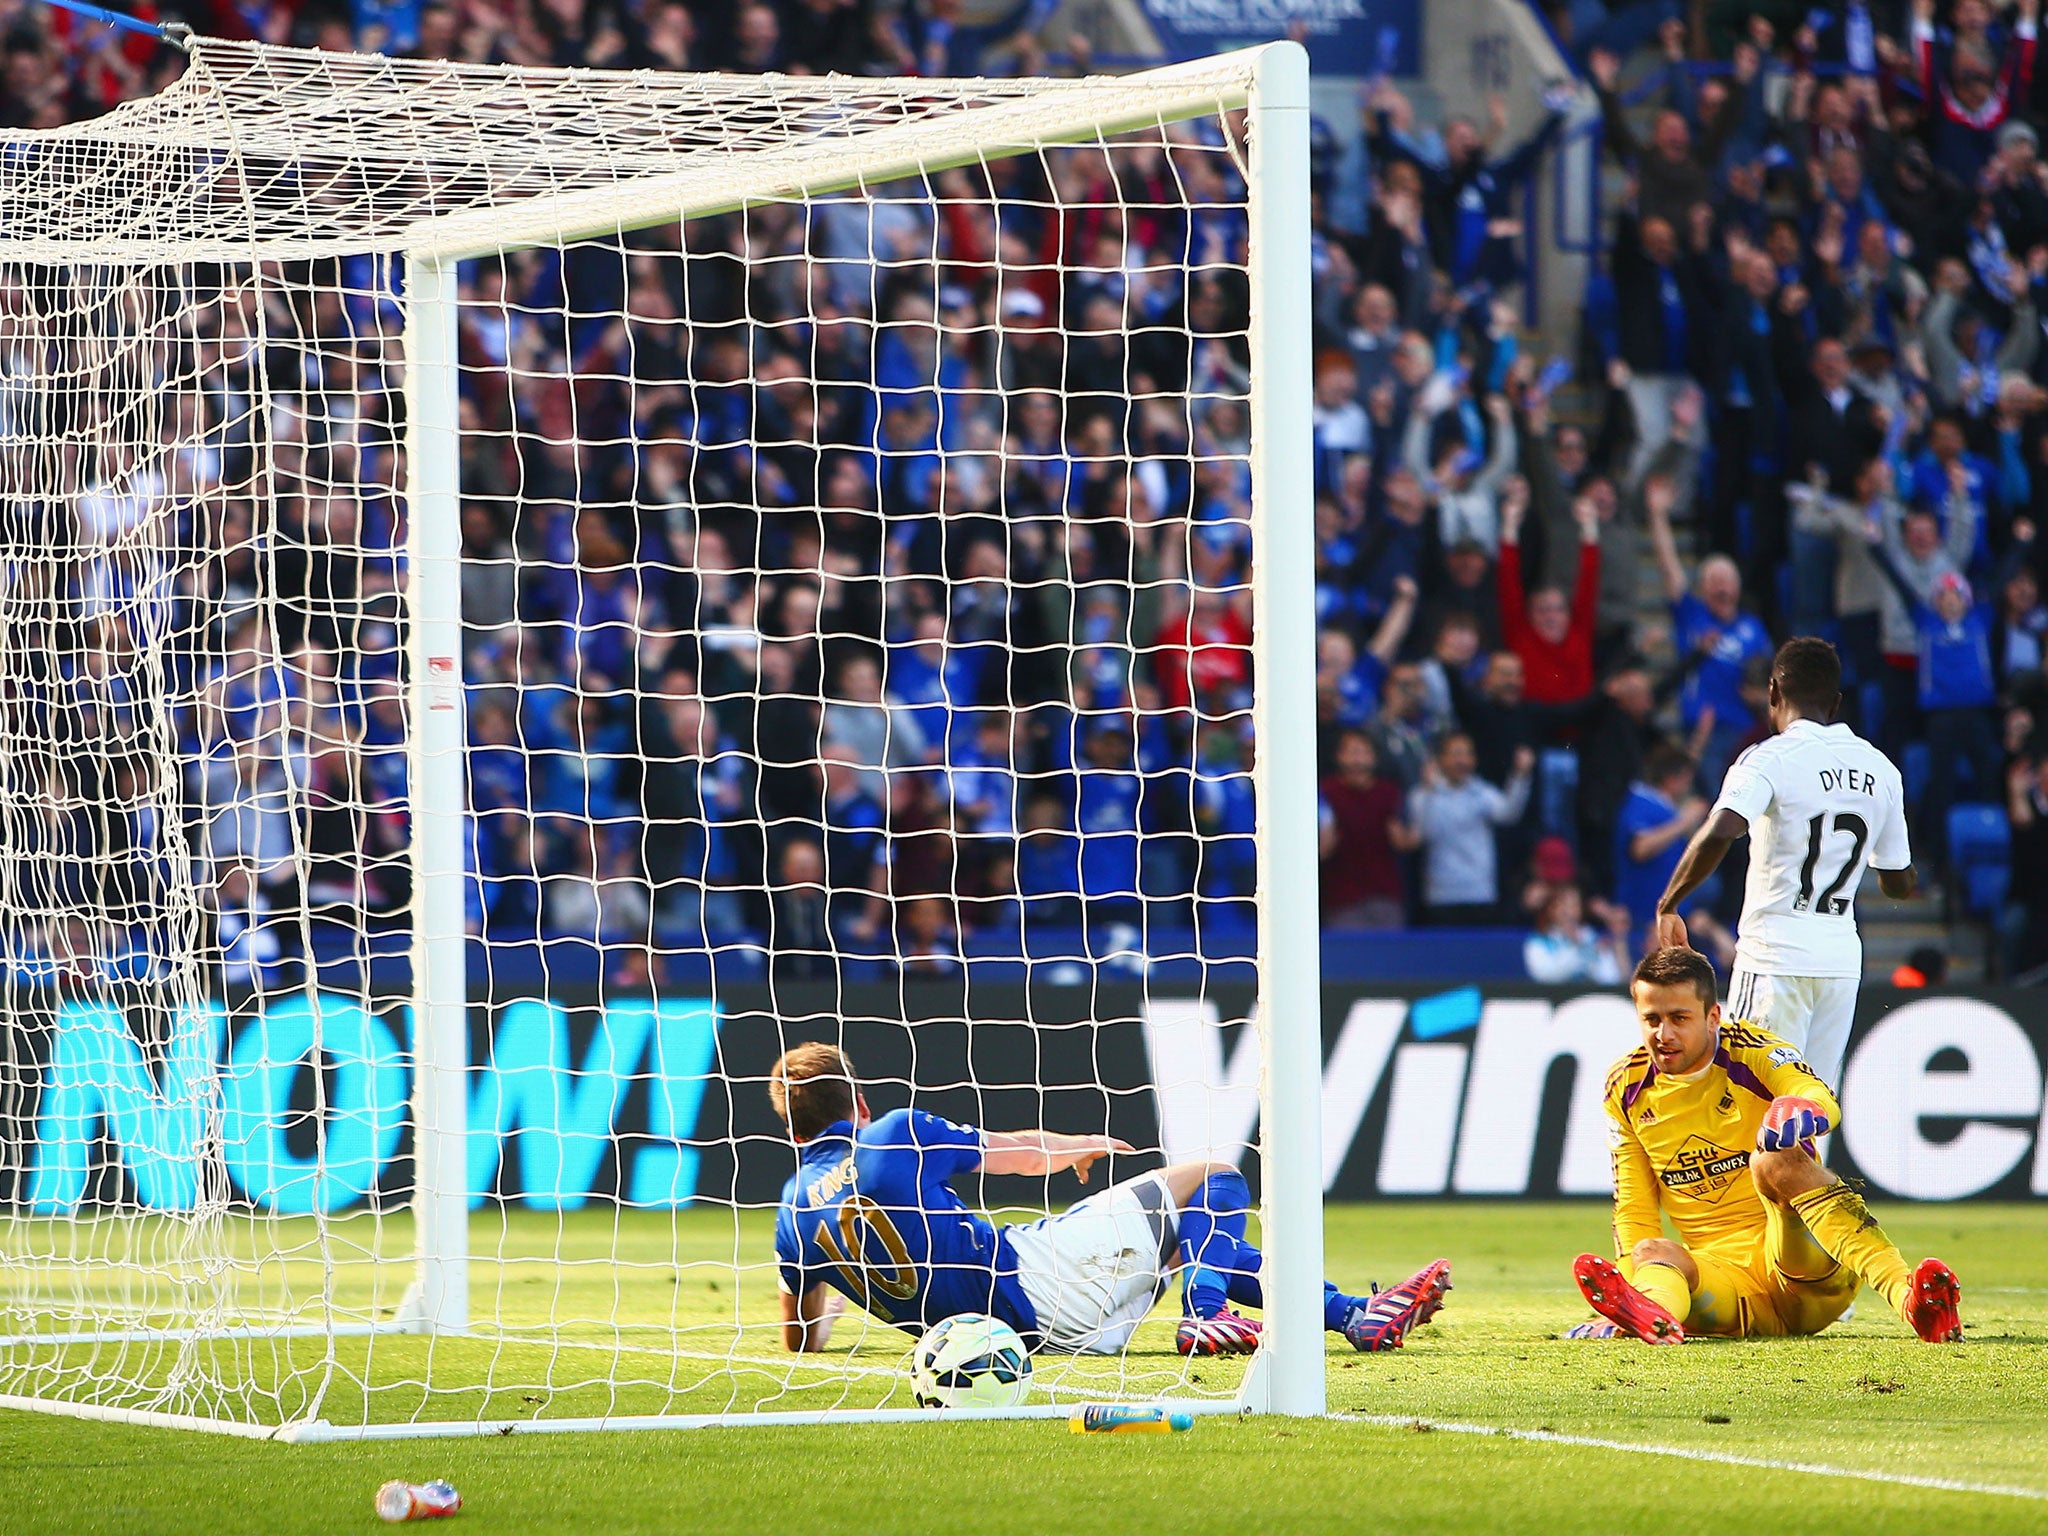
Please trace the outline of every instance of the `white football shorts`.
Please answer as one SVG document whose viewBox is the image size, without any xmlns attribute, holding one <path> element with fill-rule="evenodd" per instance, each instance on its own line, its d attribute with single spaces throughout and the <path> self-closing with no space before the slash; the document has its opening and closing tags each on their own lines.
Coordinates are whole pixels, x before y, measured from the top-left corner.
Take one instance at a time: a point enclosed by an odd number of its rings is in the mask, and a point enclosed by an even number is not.
<svg viewBox="0 0 2048 1536">
<path fill-rule="evenodd" d="M 1839 1089 L 1842 1065 L 1855 1013 L 1859 982 L 1855 977 L 1802 977 L 1764 974 L 1737 967 L 1730 979 L 1726 1011 L 1731 1018 L 1753 1023 L 1781 1037 L 1799 1049 L 1807 1064 L 1830 1088 Z"/>
<path fill-rule="evenodd" d="M 1037 1314 L 1045 1350 L 1057 1353 L 1117 1354 L 1166 1289 L 1178 1257 L 1178 1209 L 1162 1175 L 1152 1172 L 1083 1199 L 1062 1214 L 1006 1229 L 1019 1265 L 1018 1282 Z"/>
</svg>

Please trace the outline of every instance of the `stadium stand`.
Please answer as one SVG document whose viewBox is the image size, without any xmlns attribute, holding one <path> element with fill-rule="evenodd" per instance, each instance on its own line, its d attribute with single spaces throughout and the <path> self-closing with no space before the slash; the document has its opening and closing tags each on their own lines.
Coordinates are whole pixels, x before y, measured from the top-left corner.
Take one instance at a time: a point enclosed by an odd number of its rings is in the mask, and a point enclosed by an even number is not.
<svg viewBox="0 0 2048 1536">
<path fill-rule="evenodd" d="M 1764 727 L 1758 663 L 1789 633 L 1827 634 L 1848 662 L 1847 716 L 1911 768 L 1918 842 L 1957 908 L 1999 928 L 2011 974 L 2048 963 L 2030 883 L 2006 875 L 2048 748 L 2038 530 L 2048 499 L 2048 175 L 2035 124 L 2048 121 L 2032 13 L 1918 3 L 1906 18 L 1824 6 L 1786 32 L 1735 7 L 1696 32 L 1658 6 L 1561 5 L 1550 17 L 1598 92 L 1614 233 L 1571 357 L 1550 366 L 1518 328 L 1516 193 L 1560 123 L 1517 145 L 1470 121 L 1425 124 L 1390 80 L 1365 96 L 1365 197 L 1334 197 L 1339 159 L 1318 160 L 1315 410 L 1325 901 L 1331 974 L 1520 975 L 1524 936 L 1553 893 L 1534 867 L 1539 843 L 1565 846 L 1589 927 L 1626 934 L 1616 815 L 1666 740 L 1700 765 L 1699 792 Z M 559 402 L 603 449 L 516 453 L 489 400 L 470 400 L 465 598 L 477 879 L 470 927 L 496 969 L 611 976 L 706 942 L 760 955 L 772 924 L 828 924 L 852 967 L 892 975 L 922 942 L 966 963 L 1027 969 L 1037 954 L 1224 959 L 1248 952 L 1251 803 L 1203 766 L 1244 762 L 1250 727 L 1190 728 L 1188 687 L 1215 713 L 1247 695 L 1241 484 L 1171 472 L 1176 445 L 1070 407 L 1089 379 L 1149 368 L 1192 383 L 1242 366 L 1221 341 L 1155 360 L 1104 334 L 1059 355 L 1012 348 L 1020 424 L 965 522 L 988 536 L 938 538 L 932 455 L 987 427 L 965 403 L 984 366 L 969 337 L 1086 315 L 1087 284 L 995 288 L 988 241 L 1127 241 L 1115 282 L 1142 281 L 1145 244 L 1181 231 L 1050 226 L 1019 198 L 1016 221 L 882 230 L 850 199 L 808 233 L 845 317 L 875 326 L 872 348 L 815 337 L 802 364 L 830 388 L 781 387 L 797 359 L 774 325 L 774 278 L 738 290 L 711 259 L 686 295 L 653 266 L 622 295 L 591 293 L 575 264 L 523 256 L 465 279 L 506 310 L 472 312 L 461 346 L 542 372 L 613 351 L 651 411 L 626 422 L 624 390 Z M 214 722 L 187 721 L 207 813 L 198 856 L 252 867 L 242 964 L 276 969 L 359 952 L 359 938 L 262 931 L 263 883 L 293 844 L 281 787 L 298 773 L 335 808 L 303 829 L 314 883 L 401 950 L 404 789 L 393 602 L 400 521 L 378 479 L 396 415 L 371 314 L 271 315 L 268 344 L 303 352 L 298 396 L 278 402 L 319 460 L 272 578 L 295 586 L 287 624 L 230 637 L 250 658 Z M 679 69 L 964 73 L 1055 68 L 1030 34 L 976 34 L 929 0 L 523 0 L 292 6 L 248 0 L 187 13 L 202 31 L 472 60 Z M 177 55 L 53 12 L 13 7 L 0 51 L 0 121 L 54 127 L 159 87 Z M 1069 677 L 1036 664 L 1034 640 L 1094 622 L 1035 604 L 1031 578 L 1049 559 L 1110 563 L 1159 586 L 1144 646 L 1092 649 Z M 878 237 L 928 244 L 950 275 L 935 315 L 860 259 Z M 902 538 L 872 545 L 775 518 L 797 483 L 822 504 L 889 512 Z M 300 764 L 266 752 L 266 716 L 310 708 L 346 717 L 345 744 Z M 1004 540 L 998 507 L 1064 508 L 1074 533 L 1058 553 Z M 1242 242 L 1241 187 L 1201 186 L 1196 241 Z M 1209 529 L 1191 570 L 1162 570 L 1145 525 L 1182 518 Z M 1113 163 L 1143 203 L 1172 202 L 1164 157 L 1128 151 Z M 951 836 L 1014 832 L 1014 857 L 969 858 L 934 887 Z M 865 589 L 883 575 L 951 578 L 890 607 L 887 634 Z M 1076 725 L 1106 710 L 1143 716 L 1136 757 Z M 339 593 L 320 549 L 337 531 L 372 554 Z M 549 515 L 504 527 L 489 495 L 514 483 Z M 779 843 L 761 828 L 800 814 L 831 829 L 824 845 Z M 818 578 L 762 574 L 745 551 L 788 573 L 806 541 L 832 544 Z M 1222 284 L 1184 297 L 1223 329 L 1243 297 Z M 1195 822 L 1240 837 L 1244 856 L 1193 857 Z M 740 711 L 741 675 L 774 679 L 783 708 Z M 938 319 L 940 389 L 908 388 Z M 1142 898 L 1084 917 L 1072 895 L 1132 889 Z M 1247 429 L 1224 402 L 1196 419 L 1221 442 Z M 705 220 L 691 249 L 731 250 L 735 221 Z M 265 694 L 284 654 L 311 696 Z M 769 209 L 746 238 L 801 248 Z M 815 911 L 768 894 L 810 884 L 833 892 Z M 578 324 L 624 302 L 632 327 Z M 1328 210 L 1363 203 L 1364 227 L 1338 228 Z M 80 517 L 122 515 L 114 487 Z M 1716 898 L 1732 922 L 1740 878 Z"/>
</svg>

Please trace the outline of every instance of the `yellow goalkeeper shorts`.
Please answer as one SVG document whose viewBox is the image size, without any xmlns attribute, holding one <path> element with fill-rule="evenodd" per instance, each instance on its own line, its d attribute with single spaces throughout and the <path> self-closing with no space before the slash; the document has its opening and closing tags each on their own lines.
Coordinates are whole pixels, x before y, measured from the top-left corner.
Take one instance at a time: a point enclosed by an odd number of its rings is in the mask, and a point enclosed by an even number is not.
<svg viewBox="0 0 2048 1536">
<path fill-rule="evenodd" d="M 1764 1202 L 1765 1227 L 1760 1244 L 1750 1252 L 1722 1249 L 1690 1252 L 1700 1274 L 1692 1290 L 1690 1313 L 1684 1325 L 1689 1334 L 1747 1337 L 1800 1336 L 1820 1333 L 1850 1307 L 1861 1284 L 1858 1276 L 1819 1247 L 1798 1217 L 1787 1209 Z"/>
</svg>

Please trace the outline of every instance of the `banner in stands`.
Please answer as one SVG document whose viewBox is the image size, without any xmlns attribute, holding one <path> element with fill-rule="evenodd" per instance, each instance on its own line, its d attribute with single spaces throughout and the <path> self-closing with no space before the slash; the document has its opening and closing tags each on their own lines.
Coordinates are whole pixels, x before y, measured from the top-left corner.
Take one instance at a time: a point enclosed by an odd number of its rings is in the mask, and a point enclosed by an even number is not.
<svg viewBox="0 0 2048 1536">
<path fill-rule="evenodd" d="M 738 988 L 709 999 L 523 999 L 473 1011 L 468 1164 L 473 1203 L 502 1199 L 555 1210 L 613 1198 L 650 1206 L 774 1202 L 795 1158 L 765 1094 L 768 1068 L 788 1043 L 839 1040 L 853 1057 L 876 1113 L 906 1102 L 985 1127 L 1107 1131 L 1167 1159 L 1243 1159 L 1256 1179 L 1257 1063 L 1242 991 L 1178 997 L 1106 988 L 973 985 Z M 0 1089 L 0 1203 L 60 1215 L 87 1203 L 187 1209 L 196 1201 L 214 1063 L 224 1160 L 235 1197 L 286 1214 L 404 1200 L 410 1186 L 408 1008 L 326 994 L 188 1014 L 151 1035 L 103 1004 L 72 1000 L 12 1015 L 9 1052 L 18 1068 Z M 1600 1097 L 1606 1071 L 1638 1038 L 1631 1008 L 1621 994 L 1511 988 L 1423 993 L 1392 987 L 1330 987 L 1324 996 L 1323 1181 L 1330 1198 L 1601 1196 L 1611 1187 Z M 1889 1198 L 2048 1197 L 2043 1081 L 2048 1061 L 2048 998 L 2024 992 L 1929 996 L 1874 988 L 1864 996 L 1844 1075 L 1845 1123 L 1830 1158 Z M 991 1203 L 1047 1198 L 1041 1182 L 993 1182 L 979 1193 Z M 1056 1203 L 1084 1193 L 1065 1175 L 1049 1191 Z"/>
<path fill-rule="evenodd" d="M 1141 7 L 1168 56 L 1185 60 L 1296 35 L 1308 50 L 1313 71 L 1330 76 L 1420 75 L 1420 7 L 1415 0 L 1140 0 Z"/>
</svg>

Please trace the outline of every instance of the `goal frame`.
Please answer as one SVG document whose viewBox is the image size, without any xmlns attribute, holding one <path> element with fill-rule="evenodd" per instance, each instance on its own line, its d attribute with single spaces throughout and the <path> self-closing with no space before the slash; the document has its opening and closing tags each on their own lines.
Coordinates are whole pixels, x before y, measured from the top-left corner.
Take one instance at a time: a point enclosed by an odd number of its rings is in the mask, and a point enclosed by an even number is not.
<svg viewBox="0 0 2048 1536">
<path fill-rule="evenodd" d="M 1320 1416 L 1327 1410 L 1322 1305 L 1321 996 L 1316 861 L 1309 133 L 1309 63 L 1299 44 L 1283 41 L 1248 50 L 1250 69 L 1220 89 L 1211 60 L 1139 72 L 1131 111 L 1107 116 L 1088 102 L 1023 96 L 975 108 L 975 135 L 935 154 L 917 122 L 735 158 L 733 165 L 634 180 L 420 221 L 403 240 L 402 340 L 404 348 L 408 759 L 411 779 L 412 967 L 415 1274 L 393 1321 L 373 1330 L 461 1337 L 470 1330 L 466 1125 L 470 1006 L 464 917 L 465 715 L 462 679 L 458 263 L 469 259 L 619 234 L 761 204 L 847 191 L 905 177 L 1242 109 L 1248 116 L 1250 444 L 1255 762 L 1257 983 L 1254 1022 L 1260 1037 L 1259 1152 L 1266 1308 L 1264 1337 L 1237 1399 L 1175 1400 L 1182 1411 Z M 927 1421 L 931 1410 L 886 1409 L 340 1424 L 317 1418 L 276 1426 L 66 1401 L 0 1396 L 0 1406 L 295 1442 L 759 1424 Z M 947 1418 L 1066 1416 L 1068 1405 L 948 1413 Z"/>
</svg>

